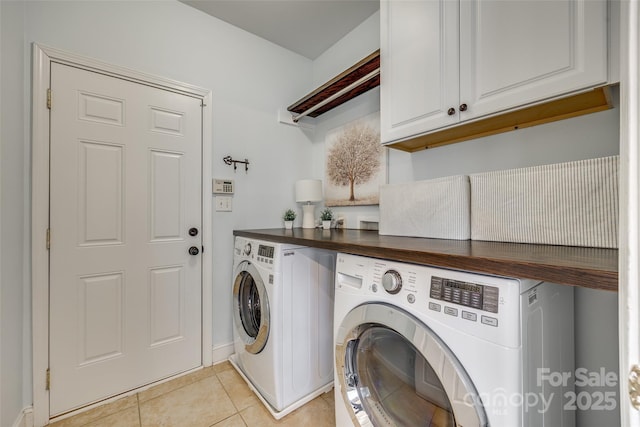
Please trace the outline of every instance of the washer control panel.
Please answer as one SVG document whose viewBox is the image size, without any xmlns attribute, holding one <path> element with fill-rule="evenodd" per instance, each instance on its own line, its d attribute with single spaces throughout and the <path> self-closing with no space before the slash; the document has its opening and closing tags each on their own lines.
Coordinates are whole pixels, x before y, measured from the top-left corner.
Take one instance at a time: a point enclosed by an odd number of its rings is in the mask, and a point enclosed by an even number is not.
<svg viewBox="0 0 640 427">
<path fill-rule="evenodd" d="M 491 286 L 484 285 L 441 277 L 436 276 L 432 276 L 430 286 L 430 298 L 439 300 L 493 313 L 498 313 L 499 301 L 499 288 Z"/>
<path fill-rule="evenodd" d="M 265 268 L 271 270 L 275 268 L 280 256 L 277 252 L 277 245 L 255 240 L 252 240 L 236 236 L 234 244 L 234 263 L 237 264 L 243 260 L 246 260 Z"/>
<path fill-rule="evenodd" d="M 273 246 L 259 244 L 257 256 L 257 261 L 266 264 L 273 265 L 274 250 L 275 250 Z"/>
</svg>

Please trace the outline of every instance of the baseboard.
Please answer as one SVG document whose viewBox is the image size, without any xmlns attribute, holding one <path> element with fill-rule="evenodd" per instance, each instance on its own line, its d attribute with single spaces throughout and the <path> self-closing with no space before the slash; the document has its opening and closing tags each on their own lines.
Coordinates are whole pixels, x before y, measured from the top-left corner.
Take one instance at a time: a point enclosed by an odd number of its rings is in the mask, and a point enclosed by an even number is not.
<svg viewBox="0 0 640 427">
<path fill-rule="evenodd" d="M 213 347 L 213 355 L 212 359 L 214 364 L 227 360 L 234 352 L 234 346 L 233 342 L 224 344 Z"/>
<path fill-rule="evenodd" d="M 33 407 L 25 407 L 21 412 L 16 420 L 13 424 L 13 427 L 34 427 L 33 411 Z"/>
</svg>

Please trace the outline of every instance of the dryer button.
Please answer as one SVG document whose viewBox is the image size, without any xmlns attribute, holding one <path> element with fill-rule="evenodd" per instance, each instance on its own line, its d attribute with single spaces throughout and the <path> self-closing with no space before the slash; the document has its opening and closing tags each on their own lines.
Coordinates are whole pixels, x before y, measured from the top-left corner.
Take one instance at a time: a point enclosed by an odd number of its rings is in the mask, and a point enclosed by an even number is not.
<svg viewBox="0 0 640 427">
<path fill-rule="evenodd" d="M 441 311 L 441 305 L 433 302 L 429 302 L 428 308 L 431 310 L 439 312 Z"/>
<path fill-rule="evenodd" d="M 470 312 L 462 310 L 462 318 L 471 321 L 477 321 L 477 314 L 475 313 Z"/>
<path fill-rule="evenodd" d="M 481 315 L 481 323 L 485 324 L 486 325 L 497 327 L 498 325 L 498 319 L 493 317 Z"/>
<path fill-rule="evenodd" d="M 416 301 L 414 300 L 416 299 L 414 294 L 408 294 L 407 297 L 407 301 L 411 304 L 412 304 Z"/>
<path fill-rule="evenodd" d="M 458 316 L 458 309 L 450 307 L 445 306 L 444 311 L 444 313 L 453 316 Z"/>
</svg>

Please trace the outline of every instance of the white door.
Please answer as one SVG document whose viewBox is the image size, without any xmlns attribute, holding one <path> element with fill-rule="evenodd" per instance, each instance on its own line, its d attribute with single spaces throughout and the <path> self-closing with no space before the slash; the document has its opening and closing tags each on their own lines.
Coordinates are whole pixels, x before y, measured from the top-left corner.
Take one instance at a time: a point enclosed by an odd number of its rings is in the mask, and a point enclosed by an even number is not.
<svg viewBox="0 0 640 427">
<path fill-rule="evenodd" d="M 51 73 L 52 94 L 50 156 L 50 412 L 53 416 L 196 367 L 201 366 L 201 256 L 189 254 L 189 249 L 201 251 L 201 183 L 202 109 L 199 99 L 52 62 Z M 199 232 L 194 236 L 188 231 L 192 228 Z"/>
</svg>

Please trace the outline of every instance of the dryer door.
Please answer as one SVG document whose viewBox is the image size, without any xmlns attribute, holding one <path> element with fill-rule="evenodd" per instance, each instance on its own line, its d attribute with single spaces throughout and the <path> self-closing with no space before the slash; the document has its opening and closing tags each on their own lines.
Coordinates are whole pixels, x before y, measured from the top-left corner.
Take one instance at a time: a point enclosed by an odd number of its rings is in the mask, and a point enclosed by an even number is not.
<svg viewBox="0 0 640 427">
<path fill-rule="evenodd" d="M 245 349 L 250 353 L 255 354 L 260 353 L 266 345 L 269 336 L 270 318 L 268 295 L 263 281 L 256 267 L 248 261 L 243 261 L 236 270 L 233 289 L 234 309 L 234 327 L 245 345 Z"/>
<path fill-rule="evenodd" d="M 337 332 L 336 341 L 336 367 L 345 404 L 352 408 L 351 417 L 358 426 L 422 426 L 455 427 L 488 426 L 487 417 L 477 392 L 468 375 L 453 353 L 434 332 L 418 319 L 396 307 L 382 303 L 368 303 L 355 308 L 346 316 Z"/>
</svg>

